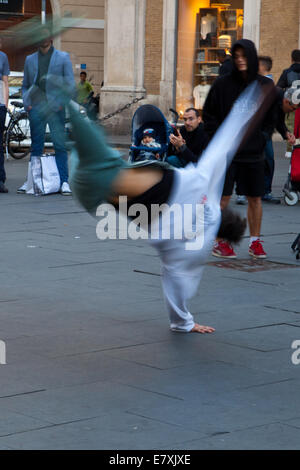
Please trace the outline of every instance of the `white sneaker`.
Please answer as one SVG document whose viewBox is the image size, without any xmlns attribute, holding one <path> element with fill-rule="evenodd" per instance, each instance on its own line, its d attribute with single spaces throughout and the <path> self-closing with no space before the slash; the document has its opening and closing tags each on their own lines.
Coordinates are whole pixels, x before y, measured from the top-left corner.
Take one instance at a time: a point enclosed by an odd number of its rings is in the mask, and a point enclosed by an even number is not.
<svg viewBox="0 0 300 470">
<path fill-rule="evenodd" d="M 62 195 L 67 196 L 71 196 L 72 194 L 72 192 L 68 183 L 66 182 L 64 182 L 61 187 L 60 191 Z"/>
<path fill-rule="evenodd" d="M 23 194 L 27 192 L 28 186 L 28 184 L 26 180 L 25 182 L 22 186 L 17 189 L 17 193 L 19 194 Z"/>
</svg>

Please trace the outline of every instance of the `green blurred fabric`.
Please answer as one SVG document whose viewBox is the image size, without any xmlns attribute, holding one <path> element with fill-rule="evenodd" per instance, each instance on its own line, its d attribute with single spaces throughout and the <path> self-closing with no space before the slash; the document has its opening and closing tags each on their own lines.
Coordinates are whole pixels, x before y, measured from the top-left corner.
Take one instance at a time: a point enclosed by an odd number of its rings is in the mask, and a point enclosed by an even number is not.
<svg viewBox="0 0 300 470">
<path fill-rule="evenodd" d="M 72 101 L 68 106 L 70 114 L 70 119 L 72 126 L 73 139 L 75 140 L 75 148 L 71 151 L 70 166 L 70 174 L 69 179 L 71 188 L 75 197 L 89 213 L 95 214 L 97 207 L 101 202 L 105 201 L 110 194 L 113 182 L 117 177 L 120 171 L 131 166 L 121 158 L 120 153 L 108 146 L 102 129 L 94 123 L 83 117 L 76 109 Z"/>
<path fill-rule="evenodd" d="M 12 27 L 7 30 L 14 39 L 14 47 L 22 49 L 31 45 L 39 44 L 43 40 L 49 37 L 54 37 L 60 34 L 69 28 L 73 27 L 81 22 L 83 18 L 63 18 L 52 16 L 47 16 L 45 24 L 41 24 L 41 18 L 38 16 L 22 22 Z"/>
</svg>

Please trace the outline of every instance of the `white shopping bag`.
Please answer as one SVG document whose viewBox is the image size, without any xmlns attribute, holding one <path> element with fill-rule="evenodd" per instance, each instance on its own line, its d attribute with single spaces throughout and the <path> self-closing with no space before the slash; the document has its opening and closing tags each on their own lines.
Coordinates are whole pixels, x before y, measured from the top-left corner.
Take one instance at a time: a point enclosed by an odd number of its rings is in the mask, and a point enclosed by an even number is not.
<svg viewBox="0 0 300 470">
<path fill-rule="evenodd" d="M 46 155 L 40 156 L 32 156 L 29 165 L 28 169 L 27 190 L 27 194 L 43 195 L 48 194 L 55 193 L 59 192 L 61 184 L 60 179 L 59 173 L 57 168 L 55 156 L 51 154 L 50 155 Z"/>
<path fill-rule="evenodd" d="M 26 194 L 34 194 L 33 186 L 32 173 L 31 165 L 31 161 L 29 161 L 28 166 L 27 180 L 26 189 Z"/>
</svg>

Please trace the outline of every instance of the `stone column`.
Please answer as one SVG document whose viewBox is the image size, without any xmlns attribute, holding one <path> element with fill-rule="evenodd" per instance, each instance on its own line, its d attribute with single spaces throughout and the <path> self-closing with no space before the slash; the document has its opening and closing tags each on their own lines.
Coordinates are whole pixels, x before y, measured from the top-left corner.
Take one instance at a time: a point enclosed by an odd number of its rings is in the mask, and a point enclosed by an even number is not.
<svg viewBox="0 0 300 470">
<path fill-rule="evenodd" d="M 163 0 L 163 39 L 162 62 L 162 78 L 160 84 L 160 109 L 167 115 L 170 107 L 173 107 L 175 101 L 176 89 L 175 90 L 176 82 L 176 67 L 177 45 L 177 12 L 178 6 L 176 0 Z"/>
<path fill-rule="evenodd" d="M 100 108 L 101 116 L 111 113 L 130 102 L 135 98 L 145 96 L 144 81 L 144 59 L 145 37 L 145 22 L 146 0 L 105 0 L 105 7 L 104 74 L 104 86 L 101 90 L 101 101 Z M 137 106 L 135 105 L 130 108 L 105 122 L 105 126 L 115 133 L 123 134 L 129 132 L 132 117 L 134 110 Z"/>
<path fill-rule="evenodd" d="M 244 0 L 244 21 L 243 38 L 252 40 L 255 44 L 258 51 L 259 50 L 260 44 L 260 26 L 261 4 L 261 0 Z"/>
</svg>

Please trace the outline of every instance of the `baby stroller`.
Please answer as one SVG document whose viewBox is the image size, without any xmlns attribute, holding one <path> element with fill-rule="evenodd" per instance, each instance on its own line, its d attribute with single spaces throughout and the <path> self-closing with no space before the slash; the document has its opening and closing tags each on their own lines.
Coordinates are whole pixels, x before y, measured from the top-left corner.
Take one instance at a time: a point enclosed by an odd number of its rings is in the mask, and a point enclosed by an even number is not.
<svg viewBox="0 0 300 470">
<path fill-rule="evenodd" d="M 284 187 L 283 192 L 285 193 L 284 198 L 286 204 L 291 206 L 296 204 L 299 200 L 300 186 L 300 145 L 296 145 L 293 149 L 290 166 L 289 170 L 288 179 Z M 296 254 L 296 259 L 299 260 L 300 258 L 300 234 L 298 234 L 291 247 Z"/>
<path fill-rule="evenodd" d="M 289 170 L 288 177 L 283 189 L 284 197 L 284 201 L 286 205 L 292 206 L 298 203 L 299 199 L 300 185 L 300 146 L 293 149 Z"/>
<path fill-rule="evenodd" d="M 145 104 L 138 108 L 135 113 L 132 120 L 131 134 L 132 144 L 130 148 L 128 161 L 132 163 L 136 162 L 140 151 L 147 150 L 149 151 L 149 148 L 142 145 L 141 143 L 144 131 L 150 128 L 155 130 L 155 141 L 160 144 L 161 148 L 159 149 L 155 149 L 155 153 L 160 155 L 159 161 L 163 162 L 167 155 L 167 151 L 169 143 L 169 136 L 174 130 L 158 107 L 149 104 Z"/>
<path fill-rule="evenodd" d="M 299 201 L 300 183 L 300 147 L 299 143 L 300 131 L 300 110 L 298 109 L 295 114 L 294 134 L 296 138 L 296 145 L 293 146 L 293 148 L 289 170 L 288 178 L 286 183 L 283 189 L 284 195 L 284 200 L 286 204 L 290 206 L 295 205 Z"/>
</svg>

